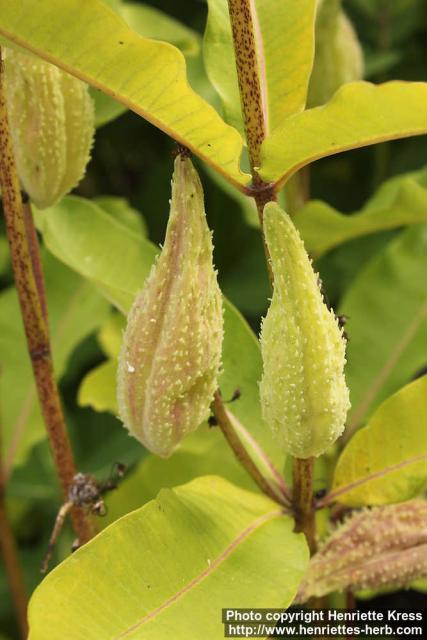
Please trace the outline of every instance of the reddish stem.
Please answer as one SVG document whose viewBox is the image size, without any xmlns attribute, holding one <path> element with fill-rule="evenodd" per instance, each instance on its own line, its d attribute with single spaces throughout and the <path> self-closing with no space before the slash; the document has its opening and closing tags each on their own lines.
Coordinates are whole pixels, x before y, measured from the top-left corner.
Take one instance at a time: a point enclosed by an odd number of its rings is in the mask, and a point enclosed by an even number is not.
<svg viewBox="0 0 427 640">
<path fill-rule="evenodd" d="M 0 182 L 7 235 L 11 253 L 13 270 L 29 352 L 39 400 L 55 464 L 65 497 L 76 473 L 76 468 L 62 410 L 58 389 L 54 374 L 47 318 L 42 269 L 40 264 L 37 238 L 30 210 L 24 211 L 9 127 L 4 86 L 3 62 L 0 54 Z M 71 515 L 75 531 L 82 544 L 92 537 L 92 527 L 89 519 L 81 509 L 74 509 Z"/>
</svg>

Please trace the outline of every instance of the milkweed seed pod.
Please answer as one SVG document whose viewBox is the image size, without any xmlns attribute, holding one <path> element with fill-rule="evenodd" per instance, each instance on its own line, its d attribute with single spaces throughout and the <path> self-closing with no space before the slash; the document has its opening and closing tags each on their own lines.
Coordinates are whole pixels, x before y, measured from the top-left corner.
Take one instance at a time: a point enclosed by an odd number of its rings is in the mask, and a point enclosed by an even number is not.
<svg viewBox="0 0 427 640">
<path fill-rule="evenodd" d="M 345 354 L 345 341 L 333 311 L 324 303 L 317 279 L 302 241 L 289 216 L 276 203 L 268 203 L 264 210 L 264 230 L 274 276 L 274 292 L 267 315 L 262 324 L 261 345 L 264 372 L 260 385 L 261 402 L 264 418 L 271 427 L 283 449 L 293 456 L 304 458 L 321 455 L 337 438 L 343 431 L 347 412 L 350 406 L 349 395 L 344 376 Z"/>
<path fill-rule="evenodd" d="M 18 173 L 23 188 L 38 208 L 45 208 L 50 206 L 75 187 L 84 175 L 89 158 L 94 134 L 94 107 L 87 85 L 56 67 L 32 55 L 7 48 L 5 56 L 6 99 L 10 126 Z"/>
<path fill-rule="evenodd" d="M 142 291 L 138 294 L 130 312 L 119 359 L 118 378 L 118 403 L 120 417 L 130 433 L 151 451 L 162 457 L 168 457 L 186 434 L 195 430 L 208 415 L 220 367 L 223 330 L 222 299 L 212 260 L 212 238 L 205 217 L 202 186 L 190 159 L 178 155 L 175 161 L 170 215 L 163 249 Z"/>
<path fill-rule="evenodd" d="M 362 79 L 364 70 L 363 51 L 355 31 L 350 21 L 341 8 L 341 0 L 324 0 L 318 4 L 315 34 L 315 58 L 309 88 L 307 104 L 310 108 L 325 104 L 343 84 Z"/>
<path fill-rule="evenodd" d="M 418 499 L 400 504 L 364 510 L 349 517 L 345 523 L 339 526 L 323 544 L 311 560 L 305 578 L 300 586 L 296 601 L 302 603 L 313 597 L 321 597 L 333 591 L 375 589 L 386 587 L 406 587 L 414 580 L 427 577 L 427 501 Z"/>
</svg>

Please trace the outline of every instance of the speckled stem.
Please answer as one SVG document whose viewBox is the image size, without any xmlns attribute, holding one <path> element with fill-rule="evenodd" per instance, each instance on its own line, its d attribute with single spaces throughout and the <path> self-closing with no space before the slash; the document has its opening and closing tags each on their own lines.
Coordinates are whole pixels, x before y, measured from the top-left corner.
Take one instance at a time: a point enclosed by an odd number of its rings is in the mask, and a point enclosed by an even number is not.
<svg viewBox="0 0 427 640">
<path fill-rule="evenodd" d="M 4 78 L 3 63 L 0 50 L 0 182 L 7 235 L 10 247 L 14 275 L 28 347 L 39 399 L 55 463 L 64 494 L 66 497 L 76 470 L 54 375 L 48 328 L 37 282 L 42 274 L 34 272 L 33 259 L 37 259 L 36 254 L 32 253 L 30 238 L 36 238 L 31 215 L 25 216 L 9 128 L 4 88 Z M 91 538 L 92 532 L 90 521 L 81 509 L 74 509 L 72 515 L 73 525 L 81 544 Z"/>
<path fill-rule="evenodd" d="M 262 143 L 267 133 L 267 126 L 266 101 L 263 92 L 263 83 L 261 75 L 262 63 L 260 59 L 260 52 L 256 45 L 256 18 L 254 4 L 249 0 L 228 0 L 230 18 L 232 31 L 240 94 L 246 136 L 252 171 L 255 175 L 260 165 L 260 152 Z"/>
<path fill-rule="evenodd" d="M 312 556 L 316 552 L 315 514 L 313 499 L 313 478 L 314 458 L 302 459 L 298 458 L 294 458 L 293 463 L 293 502 L 296 526 L 295 529 L 298 532 L 304 532 Z"/>
<path fill-rule="evenodd" d="M 45 321 L 48 327 L 48 316 L 47 299 L 42 265 L 41 260 L 39 243 L 36 230 L 33 221 L 32 210 L 30 201 L 27 195 L 25 193 L 22 197 L 22 204 L 24 220 L 32 265 L 42 311 Z"/>
<path fill-rule="evenodd" d="M 254 199 L 256 204 L 263 237 L 263 242 L 270 283 L 273 287 L 273 276 L 269 254 L 263 232 L 263 210 L 266 203 L 277 200 L 273 185 L 263 182 L 258 173 L 261 161 L 261 146 L 267 134 L 268 125 L 267 104 L 265 92 L 265 80 L 262 76 L 264 67 L 262 43 L 258 43 L 257 50 L 257 34 L 260 38 L 255 6 L 253 0 L 228 0 L 230 20 L 231 24 L 242 111 L 252 175 L 252 185 L 248 192 Z"/>
</svg>

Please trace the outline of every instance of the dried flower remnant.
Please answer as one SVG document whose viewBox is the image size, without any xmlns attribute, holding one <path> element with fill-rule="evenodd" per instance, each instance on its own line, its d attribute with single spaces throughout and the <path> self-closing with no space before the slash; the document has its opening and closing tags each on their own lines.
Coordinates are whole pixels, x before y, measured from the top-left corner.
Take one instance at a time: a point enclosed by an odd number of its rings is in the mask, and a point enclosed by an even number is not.
<svg viewBox="0 0 427 640">
<path fill-rule="evenodd" d="M 204 208 L 202 187 L 198 176 L 189 159 L 181 155 L 175 159 L 170 216 L 163 249 L 142 291 L 138 294 L 130 312 L 119 361 L 118 378 L 118 402 L 120 417 L 130 433 L 151 451 L 163 457 L 168 457 L 186 434 L 193 431 L 208 417 L 220 367 L 223 332 L 222 299 L 212 259 L 213 250 L 211 233 L 207 225 Z"/>
<path fill-rule="evenodd" d="M 300 587 L 296 601 L 302 603 L 313 597 L 320 597 L 334 591 L 372 589 L 387 587 L 405 587 L 418 578 L 427 577 L 427 501 L 418 499 L 399 504 L 363 510 L 352 515 L 328 537 L 311 560 L 307 573 Z"/>
<path fill-rule="evenodd" d="M 32 55 L 7 48 L 5 57 L 6 97 L 14 150 L 19 177 L 23 188 L 39 208 L 49 207 L 75 187 L 84 175 L 89 158 L 94 134 L 94 106 L 86 84 L 48 63 Z"/>
<path fill-rule="evenodd" d="M 270 307 L 262 325 L 261 344 L 264 371 L 260 386 L 261 403 L 265 420 L 272 428 L 284 450 L 300 459 L 321 455 L 342 433 L 350 403 L 344 375 L 345 355 L 345 341 L 333 311 L 327 307 L 320 292 L 316 276 L 302 241 L 289 216 L 276 203 L 268 203 L 264 210 L 264 229 L 274 275 L 274 291 Z"/>
</svg>

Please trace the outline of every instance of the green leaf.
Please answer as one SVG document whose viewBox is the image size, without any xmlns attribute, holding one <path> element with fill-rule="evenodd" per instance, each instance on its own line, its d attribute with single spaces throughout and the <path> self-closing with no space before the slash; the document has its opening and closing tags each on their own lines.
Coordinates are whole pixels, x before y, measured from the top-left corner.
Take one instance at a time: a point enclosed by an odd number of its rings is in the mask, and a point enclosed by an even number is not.
<svg viewBox="0 0 427 640">
<path fill-rule="evenodd" d="M 348 316 L 346 328 L 350 338 L 347 348 L 347 359 L 346 376 L 351 394 L 352 409 L 349 418 L 349 428 L 353 429 L 363 422 L 376 406 L 389 395 L 411 380 L 426 364 L 425 345 L 427 341 L 427 293 L 425 283 L 427 264 L 427 224 L 413 226 L 397 236 L 385 249 L 369 262 L 365 268 L 356 278 L 341 302 L 339 312 Z"/>
<path fill-rule="evenodd" d="M 340 213 L 324 202 L 316 201 L 311 201 L 296 213 L 293 219 L 303 238 L 307 250 L 313 258 L 317 258 L 339 245 L 355 238 L 385 230 L 418 223 L 427 222 L 427 169 L 418 172 L 394 178 L 383 184 L 376 195 L 358 212 L 349 215 Z"/>
<path fill-rule="evenodd" d="M 352 506 L 379 505 L 403 501 L 413 497 L 422 490 L 427 479 L 427 440 L 425 436 L 427 409 L 427 375 L 405 387 L 385 401 L 372 416 L 367 426 L 359 431 L 352 439 L 339 458 L 335 471 L 332 492 L 341 503 Z"/>
<path fill-rule="evenodd" d="M 314 0 L 256 0 L 251 4 L 254 14 L 253 19 L 256 26 L 257 54 L 260 62 L 259 75 L 263 86 L 265 117 L 268 132 L 272 132 L 280 126 L 287 117 L 302 110 L 305 104 L 314 51 L 314 24 L 315 4 Z M 209 78 L 222 99 L 226 120 L 243 133 L 243 125 L 240 106 L 240 100 L 227 0 L 208 0 L 209 11 L 204 43 L 204 58 Z"/>
<path fill-rule="evenodd" d="M 200 49 L 200 37 L 197 33 L 174 18 L 154 7 L 145 4 L 141 4 L 134 2 L 123 2 L 121 6 L 120 13 L 129 26 L 142 36 L 156 40 L 168 42 L 181 50 L 184 55 L 189 56 L 193 56 L 197 55 Z"/>
<path fill-rule="evenodd" d="M 144 37 L 168 42 L 181 50 L 184 55 L 191 57 L 195 56 L 200 48 L 200 38 L 197 33 L 193 31 L 178 21 L 159 10 L 149 6 L 133 3 L 125 3 L 118 0 L 108 0 L 108 3 L 114 11 L 124 19 L 131 28 Z M 126 106 L 97 90 L 92 90 L 92 96 L 95 102 L 95 125 L 100 127 L 114 119 L 126 111 Z"/>
<path fill-rule="evenodd" d="M 69 196 L 53 207 L 37 214 L 37 222 L 47 248 L 60 260 L 92 282 L 109 301 L 126 314 L 148 275 L 157 252 L 155 246 L 139 234 L 130 231 L 91 202 L 74 196 Z M 225 300 L 223 361 L 224 372 L 220 379 L 220 386 L 225 398 L 231 397 L 236 387 L 241 389 L 241 397 L 233 406 L 232 411 L 280 468 L 283 464 L 283 456 L 275 445 L 270 431 L 263 421 L 258 396 L 258 382 L 261 378 L 262 364 L 258 341 L 240 313 L 231 303 Z M 84 387 L 84 400 L 94 406 L 106 406 L 106 394 L 101 388 L 98 376 L 103 376 L 103 384 L 113 387 L 111 380 L 107 383 L 104 377 L 108 374 L 112 377 L 113 367 L 96 374 L 90 381 L 90 388 Z M 114 411 L 115 399 L 111 399 L 109 409 Z"/>
<path fill-rule="evenodd" d="M 120 491 L 109 494 L 107 498 L 108 514 L 100 525 L 108 524 L 155 498 L 160 490 L 183 484 L 201 476 L 212 475 L 219 475 L 223 478 L 242 488 L 258 492 L 259 490 L 242 466 L 236 459 L 219 429 L 210 428 L 206 425 L 202 425 L 198 430 L 187 437 L 171 458 L 163 459 L 149 453 L 135 469 L 120 482 Z"/>
<path fill-rule="evenodd" d="M 42 234 L 47 248 L 60 260 L 92 282 L 110 302 L 124 312 L 130 308 L 136 293 L 141 287 L 148 274 L 156 254 L 156 248 L 139 234 L 123 226 L 121 222 L 114 219 L 97 205 L 88 200 L 73 196 L 68 196 L 52 207 L 41 212 L 37 212 L 37 225 Z"/>
<path fill-rule="evenodd" d="M 119 353 L 122 342 L 123 332 L 126 327 L 126 319 L 119 313 L 113 311 L 107 321 L 103 324 L 98 333 L 98 341 L 105 355 L 113 359 L 117 358 Z"/>
<path fill-rule="evenodd" d="M 112 121 L 127 111 L 127 107 L 126 107 L 98 89 L 90 88 L 90 93 L 94 102 L 95 110 L 95 127 L 98 128 Z"/>
<path fill-rule="evenodd" d="M 29 608 L 30 640 L 48 640 L 60 637 L 76 640 L 83 636 L 88 640 L 124 637 L 164 640 L 171 632 L 175 640 L 186 640 L 190 637 L 212 639 L 223 637 L 222 607 L 285 607 L 291 603 L 308 561 L 306 544 L 302 535 L 293 534 L 293 521 L 268 499 L 239 489 L 219 478 L 207 477 L 175 489 L 162 491 L 156 500 L 119 520 L 79 550 L 49 575 L 35 592 Z"/>
<path fill-rule="evenodd" d="M 19 306 L 15 290 L 11 288 L 0 294 L 0 359 L 2 366 L 0 386 L 2 417 L 2 432 L 4 443 L 6 473 L 11 471 L 12 466 L 23 462 L 27 456 L 30 448 L 44 437 L 44 426 L 38 405 L 30 362 L 26 349 L 26 342 L 20 316 Z M 93 287 L 47 254 L 43 261 L 45 273 L 55 371 L 58 379 L 64 373 L 69 357 L 78 343 L 100 325 L 106 318 L 109 307 Z"/>
<path fill-rule="evenodd" d="M 320 158 L 356 148 L 394 139 L 427 133 L 427 83 L 416 82 L 412 83 L 393 81 L 378 86 L 365 82 L 358 82 L 345 84 L 326 105 L 305 111 L 288 118 L 281 127 L 265 140 L 262 150 L 262 163 L 260 174 L 264 180 L 282 186 L 290 176 L 302 167 Z"/>
<path fill-rule="evenodd" d="M 78 403 L 82 406 L 90 406 L 95 410 L 100 412 L 107 411 L 114 414 L 118 412 L 116 397 L 116 386 L 117 364 L 113 359 L 103 363 L 90 371 L 85 377 L 80 386 L 78 396 Z"/>
<path fill-rule="evenodd" d="M 129 204 L 125 198 L 114 196 L 105 195 L 96 197 L 92 201 L 113 217 L 116 221 L 121 223 L 132 231 L 141 234 L 145 237 L 148 235 L 145 221 L 141 214 Z"/>
<path fill-rule="evenodd" d="M 41 3 L 34 4 L 33 0 L 17 0 L 12 5 L 9 0 L 0 0 L 0 34 L 101 90 L 137 113 L 172 137 L 184 144 L 240 188 L 248 181 L 249 176 L 242 174 L 238 166 L 243 142 L 237 131 L 225 124 L 212 107 L 196 94 L 188 84 L 185 71 L 185 60 L 181 52 L 170 44 L 151 40 L 140 36 L 127 25 L 125 21 L 99 0 L 62 0 L 59 8 L 56 0 L 45 0 Z"/>
</svg>

